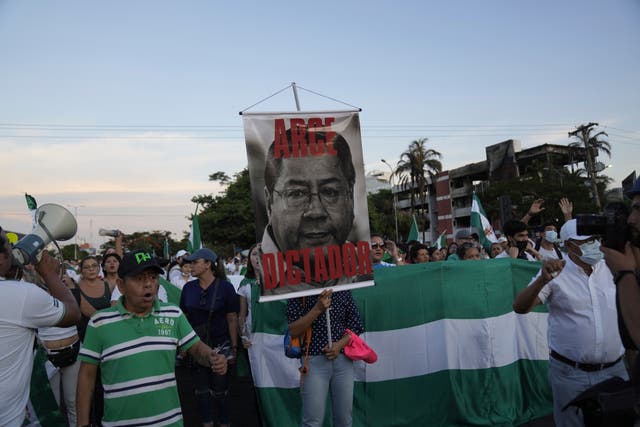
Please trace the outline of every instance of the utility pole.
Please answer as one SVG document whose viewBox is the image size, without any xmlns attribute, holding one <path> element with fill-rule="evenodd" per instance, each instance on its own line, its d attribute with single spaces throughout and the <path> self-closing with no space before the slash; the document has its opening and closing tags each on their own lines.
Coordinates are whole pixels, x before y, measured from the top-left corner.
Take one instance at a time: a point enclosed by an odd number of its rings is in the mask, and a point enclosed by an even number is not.
<svg viewBox="0 0 640 427">
<path fill-rule="evenodd" d="M 577 137 L 581 139 L 585 147 L 587 172 L 590 179 L 593 198 L 597 208 L 600 211 L 602 207 L 598 192 L 596 177 L 596 173 L 594 164 L 594 160 L 592 157 L 591 148 L 589 142 L 589 135 L 591 130 L 594 126 L 598 126 L 598 123 L 591 122 L 587 124 L 578 126 L 574 131 L 568 133 L 568 137 Z"/>
<path fill-rule="evenodd" d="M 381 159 L 382 163 L 388 166 L 390 170 L 389 180 L 389 185 L 390 185 L 393 197 L 394 216 L 395 224 L 395 238 L 396 243 L 399 241 L 398 226 L 397 205 L 398 203 L 397 197 L 397 193 L 394 191 L 394 187 L 392 183 L 392 177 L 394 176 L 394 172 L 393 168 L 385 159 Z"/>
</svg>

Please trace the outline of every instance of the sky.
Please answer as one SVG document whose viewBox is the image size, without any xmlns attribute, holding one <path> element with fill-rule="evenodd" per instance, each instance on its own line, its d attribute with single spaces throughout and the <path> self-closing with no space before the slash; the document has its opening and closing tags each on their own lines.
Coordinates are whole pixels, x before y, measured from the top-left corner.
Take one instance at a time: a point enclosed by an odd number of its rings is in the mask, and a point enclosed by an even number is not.
<svg viewBox="0 0 640 427">
<path fill-rule="evenodd" d="M 360 108 L 364 159 L 366 172 L 389 170 L 379 159 L 395 164 L 413 139 L 428 138 L 430 146 L 441 153 L 445 170 L 485 159 L 485 146 L 516 138 L 524 149 L 545 143 L 570 144 L 567 133 L 582 123 L 595 122 L 609 135 L 613 156 L 600 158 L 616 185 L 636 168 L 640 145 L 640 4 L 637 0 L 497 1 L 339 1 L 309 2 L 113 1 L 105 2 L 0 0 L 0 218 L 1 227 L 27 233 L 31 227 L 23 193 L 33 194 L 39 204 L 59 203 L 78 216 L 78 242 L 103 243 L 98 228 L 118 228 L 124 232 L 168 230 L 179 240 L 188 229 L 194 194 L 218 194 L 221 186 L 208 180 L 210 174 L 221 170 L 231 176 L 247 166 L 240 111 L 286 88 L 248 111 L 295 111 L 291 82 L 298 84 L 302 111 L 351 108 L 317 93 Z"/>
</svg>

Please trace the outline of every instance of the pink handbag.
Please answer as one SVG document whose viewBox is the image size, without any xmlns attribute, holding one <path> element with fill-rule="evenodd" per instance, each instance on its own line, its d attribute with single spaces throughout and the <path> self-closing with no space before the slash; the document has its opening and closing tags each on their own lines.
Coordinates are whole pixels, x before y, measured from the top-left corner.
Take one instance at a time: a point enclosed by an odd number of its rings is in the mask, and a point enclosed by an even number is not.
<svg viewBox="0 0 640 427">
<path fill-rule="evenodd" d="M 344 332 L 350 336 L 349 342 L 344 348 L 344 354 L 349 358 L 353 360 L 362 360 L 367 363 L 375 363 L 377 360 L 377 355 L 374 350 L 369 347 L 365 341 L 360 338 L 357 334 L 348 329 Z"/>
</svg>

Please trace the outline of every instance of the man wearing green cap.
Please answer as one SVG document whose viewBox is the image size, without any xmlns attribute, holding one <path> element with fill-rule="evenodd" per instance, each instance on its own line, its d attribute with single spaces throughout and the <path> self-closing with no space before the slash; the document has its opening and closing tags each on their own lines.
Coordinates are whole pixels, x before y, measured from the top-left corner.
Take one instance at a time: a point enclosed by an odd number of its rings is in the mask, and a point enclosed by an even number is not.
<svg viewBox="0 0 640 427">
<path fill-rule="evenodd" d="M 145 251 L 136 251 L 125 254 L 118 270 L 122 283 L 118 285 L 123 295 L 115 306 L 95 313 L 91 318 L 79 357 L 81 364 L 78 380 L 78 426 L 90 425 L 90 403 L 99 366 L 105 395 L 105 403 L 103 425 L 148 425 L 183 426 L 182 417 L 175 376 L 175 351 L 187 351 L 199 364 L 210 367 L 215 373 L 224 374 L 227 368 L 226 358 L 201 342 L 178 307 L 157 301 L 158 277 L 163 271 L 155 257 Z"/>
</svg>

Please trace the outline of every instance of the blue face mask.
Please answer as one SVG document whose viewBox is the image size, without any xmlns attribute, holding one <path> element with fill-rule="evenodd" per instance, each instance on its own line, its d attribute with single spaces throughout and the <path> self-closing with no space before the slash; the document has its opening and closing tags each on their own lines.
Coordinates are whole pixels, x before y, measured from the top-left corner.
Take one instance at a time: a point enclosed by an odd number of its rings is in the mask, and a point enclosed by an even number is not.
<svg viewBox="0 0 640 427">
<path fill-rule="evenodd" d="M 558 235 L 556 231 L 552 230 L 547 230 L 549 231 L 545 231 L 545 240 L 546 240 L 551 243 L 557 243 L 558 241 Z"/>
<path fill-rule="evenodd" d="M 578 258 L 587 264 L 592 266 L 596 264 L 603 259 L 604 255 L 600 250 L 601 243 L 598 240 L 590 242 L 584 243 L 579 245 L 582 255 Z"/>
</svg>

